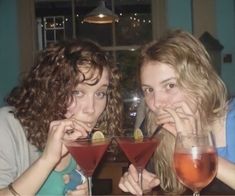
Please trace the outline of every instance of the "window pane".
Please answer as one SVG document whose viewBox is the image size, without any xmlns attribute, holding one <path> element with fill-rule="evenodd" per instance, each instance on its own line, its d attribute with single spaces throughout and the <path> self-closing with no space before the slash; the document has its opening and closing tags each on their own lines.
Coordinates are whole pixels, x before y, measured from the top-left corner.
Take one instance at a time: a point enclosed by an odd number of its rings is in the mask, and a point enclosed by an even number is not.
<svg viewBox="0 0 235 196">
<path fill-rule="evenodd" d="M 77 24 L 77 37 L 80 38 L 85 38 L 93 40 L 99 43 L 100 45 L 105 46 L 111 46 L 112 44 L 112 24 L 101 24 L 103 25 L 97 24 L 81 23 L 81 21 L 78 21 Z"/>
<path fill-rule="evenodd" d="M 46 40 L 50 41 L 54 41 L 55 39 L 54 34 L 54 30 L 46 30 Z"/>
<path fill-rule="evenodd" d="M 59 40 L 63 40 L 64 38 L 64 30 L 56 30 L 56 41 Z"/>
<path fill-rule="evenodd" d="M 72 17 L 70 15 L 66 15 L 68 16 L 65 16 L 64 22 L 65 30 L 65 36 L 67 39 L 71 39 L 73 36 L 72 21 Z"/>
<path fill-rule="evenodd" d="M 55 27 L 58 28 L 64 28 L 64 17 L 55 17 Z"/>
<path fill-rule="evenodd" d="M 54 28 L 54 18 L 52 17 L 45 17 L 44 20 L 44 24 L 46 29 L 49 29 Z"/>
<path fill-rule="evenodd" d="M 147 0 L 145 1 L 137 0 L 127 1 L 129 2 L 118 0 L 120 1 L 115 1 L 116 14 L 117 12 L 119 16 L 119 21 L 116 25 L 116 41 L 117 45 L 139 45 L 143 44 L 152 40 L 152 34 L 151 13 L 151 2 Z"/>
<path fill-rule="evenodd" d="M 44 20 L 44 24 L 43 30 L 47 28 L 64 28 L 66 38 L 71 39 L 72 37 L 72 10 L 71 1 L 53 0 L 54 1 L 47 0 L 49 1 L 44 0 L 46 1 L 36 1 L 35 4 L 35 13 L 37 18 L 47 18 L 49 19 Z M 48 22 L 46 26 L 45 22 Z M 42 44 L 46 46 L 46 43 Z"/>
</svg>

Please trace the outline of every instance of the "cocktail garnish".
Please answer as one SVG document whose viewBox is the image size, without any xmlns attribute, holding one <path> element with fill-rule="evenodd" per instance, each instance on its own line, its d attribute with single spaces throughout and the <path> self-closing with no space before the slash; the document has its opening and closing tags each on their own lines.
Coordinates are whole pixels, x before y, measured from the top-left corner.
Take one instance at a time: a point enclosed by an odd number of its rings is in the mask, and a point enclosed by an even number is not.
<svg viewBox="0 0 235 196">
<path fill-rule="evenodd" d="M 105 138 L 104 134 L 100 131 L 95 131 L 92 136 L 92 141 L 95 141 L 93 140 L 98 141 L 104 141 L 105 139 Z"/>
<path fill-rule="evenodd" d="M 134 130 L 134 139 L 137 141 L 142 141 L 144 137 L 142 132 L 141 129 L 138 128 Z"/>
</svg>

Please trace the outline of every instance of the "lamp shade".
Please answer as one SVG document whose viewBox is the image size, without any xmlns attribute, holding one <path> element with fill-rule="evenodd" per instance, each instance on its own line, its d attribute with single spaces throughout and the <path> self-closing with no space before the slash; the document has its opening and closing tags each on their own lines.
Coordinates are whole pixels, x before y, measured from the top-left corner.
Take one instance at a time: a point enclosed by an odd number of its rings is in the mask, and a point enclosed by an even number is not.
<svg viewBox="0 0 235 196">
<path fill-rule="evenodd" d="M 111 23 L 119 20 L 118 16 L 112 12 L 112 11 L 107 8 L 106 9 L 105 3 L 104 1 L 100 1 L 99 6 L 86 15 L 83 21 L 89 23 L 102 24 Z"/>
</svg>

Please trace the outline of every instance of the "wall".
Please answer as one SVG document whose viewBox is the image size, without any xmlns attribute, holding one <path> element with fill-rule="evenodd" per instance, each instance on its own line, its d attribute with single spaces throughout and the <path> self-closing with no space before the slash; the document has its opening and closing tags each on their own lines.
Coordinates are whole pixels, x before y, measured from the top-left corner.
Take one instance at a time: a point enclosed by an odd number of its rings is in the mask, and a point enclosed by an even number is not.
<svg viewBox="0 0 235 196">
<path fill-rule="evenodd" d="M 202 32 L 207 31 L 221 43 L 225 47 L 222 51 L 221 60 L 221 76 L 228 88 L 231 94 L 235 96 L 235 76 L 234 78 L 235 70 L 235 0 L 172 0 L 166 0 L 166 12 L 167 24 L 168 28 L 181 28 L 185 30 L 193 33 L 196 37 L 200 37 Z M 232 58 L 232 62 L 223 63 L 223 57 L 228 54 L 231 54 Z"/>
<path fill-rule="evenodd" d="M 19 72 L 19 46 L 18 37 L 17 14 L 17 1 L 19 0 L 1 0 L 0 3 L 0 26 L 1 24 L 0 33 L 0 88 L 0 105 L 4 105 L 4 103 L 3 99 L 6 95 L 11 89 L 13 87 L 17 84 Z"/>
<path fill-rule="evenodd" d="M 3 99 L 18 82 L 23 74 L 27 72 L 30 67 L 33 63 L 35 54 L 35 28 L 34 5 L 34 0 L 0 0 L 0 38 L 1 42 L 0 47 L 0 106 L 5 104 Z"/>
<path fill-rule="evenodd" d="M 167 0 L 166 3 L 166 10 L 167 24 L 168 28 L 181 28 L 189 32 L 192 32 L 192 23 L 191 2 L 192 4 L 191 0 Z"/>
<path fill-rule="evenodd" d="M 227 1 L 216 0 L 216 10 L 217 32 L 217 36 L 224 48 L 222 52 L 222 77 L 229 89 L 231 94 L 235 96 L 235 42 L 235 1 L 233 0 L 225 0 Z M 223 62 L 223 57 L 227 54 L 231 54 L 232 56 L 232 62 L 227 63 Z"/>
</svg>

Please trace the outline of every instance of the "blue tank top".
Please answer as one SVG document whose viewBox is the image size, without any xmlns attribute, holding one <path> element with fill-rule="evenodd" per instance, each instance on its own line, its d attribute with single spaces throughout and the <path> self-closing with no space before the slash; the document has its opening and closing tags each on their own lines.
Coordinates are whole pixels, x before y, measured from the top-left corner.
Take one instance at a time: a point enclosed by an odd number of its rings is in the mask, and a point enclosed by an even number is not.
<svg viewBox="0 0 235 196">
<path fill-rule="evenodd" d="M 77 165 L 74 159 L 72 157 L 69 164 L 63 171 L 58 172 L 56 171 L 52 171 L 37 193 L 36 195 L 64 195 L 64 194 L 65 185 L 63 176 L 67 174 L 69 175 L 72 171 L 76 169 Z"/>
<path fill-rule="evenodd" d="M 226 121 L 226 146 L 224 147 L 217 148 L 218 155 L 222 157 L 227 160 L 231 161 L 231 162 L 235 163 L 235 99 L 231 99 L 230 103 L 229 101 L 229 106 Z"/>
</svg>

